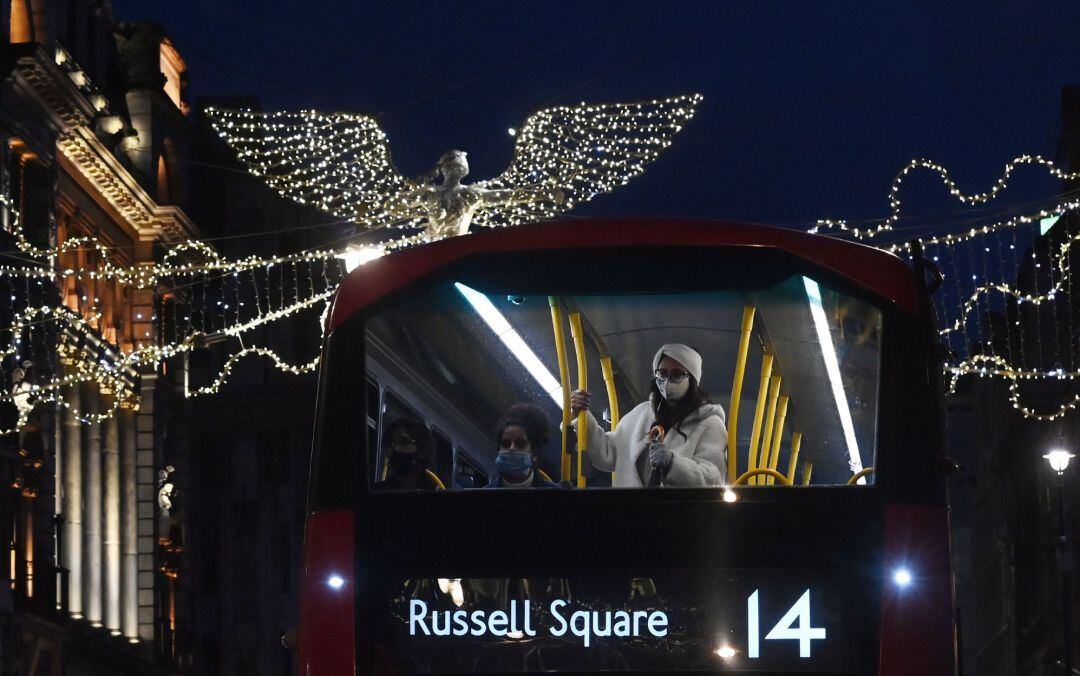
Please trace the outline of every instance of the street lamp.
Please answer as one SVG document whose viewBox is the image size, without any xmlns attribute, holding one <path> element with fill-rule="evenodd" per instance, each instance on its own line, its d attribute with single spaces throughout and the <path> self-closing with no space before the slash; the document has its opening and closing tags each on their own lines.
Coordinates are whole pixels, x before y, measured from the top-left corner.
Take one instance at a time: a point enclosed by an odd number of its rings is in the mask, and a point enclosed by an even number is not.
<svg viewBox="0 0 1080 676">
<path fill-rule="evenodd" d="M 1063 663 L 1065 676 L 1072 676 L 1071 619 L 1070 586 L 1069 586 L 1072 563 L 1069 556 L 1066 525 L 1066 506 L 1064 473 L 1074 455 L 1066 450 L 1062 449 L 1054 449 L 1043 456 L 1058 475 L 1059 485 L 1059 520 L 1058 565 L 1062 580 L 1062 595 Z"/>
</svg>

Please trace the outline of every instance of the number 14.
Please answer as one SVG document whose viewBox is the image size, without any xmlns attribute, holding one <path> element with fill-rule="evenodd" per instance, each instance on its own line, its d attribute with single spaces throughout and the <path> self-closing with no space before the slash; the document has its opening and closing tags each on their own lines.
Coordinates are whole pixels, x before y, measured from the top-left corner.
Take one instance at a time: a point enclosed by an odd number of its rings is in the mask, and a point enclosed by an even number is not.
<svg viewBox="0 0 1080 676">
<path fill-rule="evenodd" d="M 768 640 L 777 640 L 790 639 L 799 641 L 800 658 L 809 658 L 811 650 L 811 639 L 826 639 L 826 629 L 812 627 L 810 612 L 810 591 L 808 588 L 803 594 L 775 625 L 764 638 Z M 748 598 L 747 605 L 748 627 L 748 657 L 752 659 L 760 658 L 759 599 L 759 590 L 755 590 Z M 798 620 L 798 627 L 794 627 L 796 620 Z"/>
</svg>

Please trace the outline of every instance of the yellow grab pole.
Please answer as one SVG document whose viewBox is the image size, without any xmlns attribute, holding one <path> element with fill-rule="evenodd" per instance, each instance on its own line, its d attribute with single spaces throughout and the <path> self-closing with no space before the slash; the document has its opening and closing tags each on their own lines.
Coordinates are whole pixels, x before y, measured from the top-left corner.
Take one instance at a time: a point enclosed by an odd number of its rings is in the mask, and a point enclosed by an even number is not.
<svg viewBox="0 0 1080 676">
<path fill-rule="evenodd" d="M 587 376 L 584 337 L 581 322 L 580 313 L 575 312 L 568 315 L 571 328 L 571 333 L 575 348 L 578 374 L 578 389 L 587 391 Z M 576 487 L 585 488 L 585 478 L 583 474 L 583 455 L 587 448 L 587 413 L 583 410 L 578 415 L 577 456 Z"/>
<path fill-rule="evenodd" d="M 774 357 L 767 353 L 763 355 L 758 395 L 756 402 L 755 412 L 748 452 L 748 471 L 757 469 L 757 446 L 760 438 L 766 402 L 768 388 Z M 756 485 L 756 475 L 750 480 Z"/>
<path fill-rule="evenodd" d="M 561 457 L 561 481 L 569 480 L 570 470 L 570 457 L 568 451 L 568 434 L 571 417 L 570 392 L 570 380 L 561 308 L 557 297 L 549 296 L 559 371 L 562 393 Z"/>
<path fill-rule="evenodd" d="M 813 462 L 808 462 L 804 464 L 803 473 L 803 478 L 802 483 L 804 486 L 810 484 L 811 475 L 813 467 Z"/>
<path fill-rule="evenodd" d="M 770 382 L 768 395 L 766 419 L 764 425 L 757 467 L 762 468 L 768 468 L 769 458 L 774 428 L 778 402 L 781 376 L 775 375 L 770 378 Z M 758 485 L 764 485 L 766 482 L 764 478 L 758 478 Z"/>
<path fill-rule="evenodd" d="M 615 430 L 620 418 L 615 382 L 613 372 L 612 364 L 610 356 L 605 356 L 600 359 L 602 372 L 607 392 L 611 417 L 611 430 Z"/>
<path fill-rule="evenodd" d="M 743 485 L 748 483 L 758 476 L 766 476 L 779 480 L 782 485 L 787 485 L 787 478 L 778 471 L 766 468 L 758 468 L 753 470 L 749 470 L 738 477 L 733 485 Z"/>
<path fill-rule="evenodd" d="M 774 431 L 771 451 L 768 467 L 776 471 L 778 465 L 783 431 L 789 399 L 788 395 L 781 395 L 779 398 L 775 432 Z M 773 477 L 769 476 L 766 481 L 771 486 L 774 482 Z"/>
<path fill-rule="evenodd" d="M 727 461 L 727 484 L 732 484 L 737 477 L 737 438 L 738 416 L 746 363 L 755 313 L 755 307 L 746 305 L 743 312 L 740 340 L 738 350 L 728 415 Z"/>
<path fill-rule="evenodd" d="M 788 483 L 794 485 L 796 471 L 801 443 L 802 436 L 802 432 L 793 432 L 791 450 L 787 475 Z"/>
</svg>

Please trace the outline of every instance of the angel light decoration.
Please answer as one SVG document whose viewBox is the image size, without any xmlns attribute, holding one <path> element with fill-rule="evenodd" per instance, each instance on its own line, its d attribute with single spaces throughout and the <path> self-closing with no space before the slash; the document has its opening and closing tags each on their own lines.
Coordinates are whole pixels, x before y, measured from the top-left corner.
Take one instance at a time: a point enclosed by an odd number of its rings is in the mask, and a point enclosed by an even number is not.
<svg viewBox="0 0 1080 676">
<path fill-rule="evenodd" d="M 530 116 L 517 132 L 512 164 L 498 178 L 467 185 L 461 182 L 469 171 L 466 153 L 455 149 L 443 154 L 429 180 L 408 180 L 391 163 L 386 135 L 371 116 L 343 113 L 230 111 L 211 108 L 206 111 L 214 127 L 251 171 L 282 195 L 371 230 L 388 226 L 424 229 L 424 241 L 469 233 L 470 227 L 509 226 L 549 218 L 626 183 L 652 162 L 695 113 L 702 96 L 694 94 L 665 99 L 626 103 L 562 106 L 542 110 Z"/>
</svg>

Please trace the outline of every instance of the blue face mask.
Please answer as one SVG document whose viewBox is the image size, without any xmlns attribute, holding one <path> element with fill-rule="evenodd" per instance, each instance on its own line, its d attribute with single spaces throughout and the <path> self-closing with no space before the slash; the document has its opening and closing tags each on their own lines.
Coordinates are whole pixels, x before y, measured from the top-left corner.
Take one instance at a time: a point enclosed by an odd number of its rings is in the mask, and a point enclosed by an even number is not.
<svg viewBox="0 0 1080 676">
<path fill-rule="evenodd" d="M 519 480 L 528 475 L 533 465 L 533 459 L 531 454 L 527 452 L 507 451 L 499 451 L 495 460 L 495 464 L 498 471 L 502 476 L 512 479 Z"/>
</svg>

